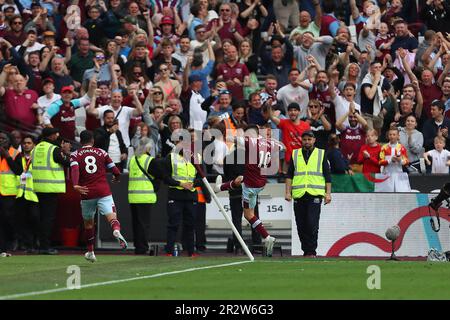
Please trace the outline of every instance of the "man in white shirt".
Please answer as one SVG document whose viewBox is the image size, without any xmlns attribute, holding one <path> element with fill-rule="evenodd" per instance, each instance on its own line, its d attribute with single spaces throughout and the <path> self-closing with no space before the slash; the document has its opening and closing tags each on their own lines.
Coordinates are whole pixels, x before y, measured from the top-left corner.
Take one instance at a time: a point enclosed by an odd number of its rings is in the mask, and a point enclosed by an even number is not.
<svg viewBox="0 0 450 320">
<path fill-rule="evenodd" d="M 87 113 L 97 117 L 99 119 L 101 119 L 101 123 L 103 126 L 103 113 L 107 110 L 112 110 L 114 113 L 115 119 L 117 119 L 119 123 L 119 129 L 122 133 L 124 142 L 126 147 L 130 147 L 129 127 L 131 118 L 139 116 L 143 114 L 143 107 L 137 95 L 133 93 L 133 103 L 135 108 L 128 107 L 122 105 L 123 98 L 121 90 L 113 90 L 111 97 L 111 105 L 101 106 L 99 108 L 95 108 L 95 104 L 91 103 L 89 107 L 86 109 Z"/>
<path fill-rule="evenodd" d="M 45 45 L 40 43 L 36 41 L 37 39 L 37 30 L 35 27 L 31 27 L 27 29 L 27 38 L 22 45 L 19 45 L 15 47 L 16 51 L 18 51 L 22 47 L 26 47 L 25 54 L 36 51 L 40 51 Z"/>
<path fill-rule="evenodd" d="M 181 36 L 179 43 L 179 48 L 177 48 L 175 53 L 172 54 L 172 57 L 180 61 L 182 66 L 181 71 L 182 72 L 184 72 L 189 57 L 192 56 L 193 50 L 191 50 L 190 38 L 187 36 Z"/>
<path fill-rule="evenodd" d="M 297 68 L 292 68 L 289 73 L 289 79 L 290 83 L 280 88 L 277 94 L 277 100 L 282 102 L 285 110 L 286 111 L 287 106 L 293 102 L 299 103 L 300 108 L 300 118 L 305 118 L 307 115 L 307 109 L 309 101 L 309 92 L 301 86 L 302 80 L 300 76 L 300 72 Z"/>
<path fill-rule="evenodd" d="M 61 95 L 57 94 L 54 93 L 55 86 L 54 85 L 54 80 L 51 78 L 47 78 L 42 81 L 42 87 L 44 94 L 45 95 L 40 96 L 37 101 L 39 107 L 38 111 L 39 115 L 43 115 L 47 110 L 48 106 L 49 106 L 53 103 L 61 99 Z"/>
<path fill-rule="evenodd" d="M 194 129 L 198 131 L 202 130 L 207 118 L 207 112 L 202 109 L 201 105 L 205 100 L 200 93 L 202 86 L 202 79 L 198 74 L 194 74 L 189 76 L 188 80 L 190 84 L 186 87 L 185 79 L 182 93 L 180 98 L 183 105 L 183 109 L 189 110 L 189 127 Z"/>
<path fill-rule="evenodd" d="M 336 119 L 340 119 L 344 115 L 350 110 L 350 104 L 353 102 L 355 109 L 361 113 L 361 106 L 354 101 L 356 93 L 356 88 L 354 84 L 347 82 L 344 86 L 343 95 L 341 96 L 336 93 L 334 81 L 330 79 L 329 86 L 329 93 L 335 106 Z M 343 124 L 345 127 L 349 126 L 348 117 Z"/>
</svg>

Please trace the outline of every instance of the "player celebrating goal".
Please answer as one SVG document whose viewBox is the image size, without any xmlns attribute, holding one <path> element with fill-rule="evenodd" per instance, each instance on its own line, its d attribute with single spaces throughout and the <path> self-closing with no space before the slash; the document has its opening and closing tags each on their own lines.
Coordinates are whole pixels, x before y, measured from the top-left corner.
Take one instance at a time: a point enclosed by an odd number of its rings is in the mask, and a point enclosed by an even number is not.
<svg viewBox="0 0 450 320">
<path fill-rule="evenodd" d="M 245 145 L 245 167 L 242 184 L 242 193 L 244 216 L 250 224 L 252 228 L 256 230 L 263 238 L 267 256 L 271 257 L 273 252 L 273 247 L 276 239 L 269 234 L 263 225 L 261 220 L 255 215 L 254 210 L 256 206 L 258 194 L 263 190 L 266 184 L 267 180 L 266 176 L 269 175 L 269 170 L 274 169 L 274 174 L 277 170 L 271 160 L 271 156 L 278 147 L 275 142 L 265 138 L 259 135 L 259 128 L 255 125 L 249 125 L 245 132 L 245 138 L 238 138 L 238 145 Z M 228 190 L 239 186 L 242 179 L 240 176 L 234 180 L 222 184 L 222 178 L 219 174 L 217 178 L 215 188 L 216 192 Z"/>
<path fill-rule="evenodd" d="M 112 160 L 104 150 L 93 147 L 94 143 L 94 137 L 91 131 L 85 130 L 80 133 L 80 141 L 83 147 L 71 154 L 71 173 L 74 189 L 81 194 L 81 205 L 87 242 L 88 252 L 85 253 L 85 257 L 88 261 L 95 262 L 94 245 L 95 236 L 94 223 L 94 216 L 97 208 L 100 214 L 104 215 L 111 226 L 114 236 L 118 241 L 124 251 L 128 246 L 126 241 L 120 231 L 120 224 L 117 218 L 115 207 L 109 185 L 106 178 L 106 169 L 111 169 L 114 175 L 112 182 L 118 182 L 120 177 L 120 171 L 114 164 Z"/>
</svg>

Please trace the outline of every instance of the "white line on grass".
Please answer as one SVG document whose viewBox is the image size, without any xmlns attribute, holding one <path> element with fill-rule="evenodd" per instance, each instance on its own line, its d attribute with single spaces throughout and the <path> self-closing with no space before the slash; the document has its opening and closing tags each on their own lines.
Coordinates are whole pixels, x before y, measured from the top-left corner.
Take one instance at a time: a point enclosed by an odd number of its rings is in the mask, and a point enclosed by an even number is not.
<svg viewBox="0 0 450 320">
<path fill-rule="evenodd" d="M 217 268 L 230 266 L 243 264 L 248 263 L 253 261 L 239 261 L 241 262 L 236 262 L 224 264 L 208 266 L 192 268 L 162 273 L 144 276 L 130 278 L 118 280 L 114 280 L 83 285 L 80 286 L 80 289 L 114 284 L 132 281 L 139 280 L 154 278 L 183 273 L 196 271 L 201 270 Z M 54 289 L 17 294 L 2 296 L 0 296 L 0 300 L 8 300 L 22 298 L 32 296 L 41 295 L 66 291 L 76 290 L 78 289 L 70 289 L 66 287 L 62 288 Z"/>
</svg>

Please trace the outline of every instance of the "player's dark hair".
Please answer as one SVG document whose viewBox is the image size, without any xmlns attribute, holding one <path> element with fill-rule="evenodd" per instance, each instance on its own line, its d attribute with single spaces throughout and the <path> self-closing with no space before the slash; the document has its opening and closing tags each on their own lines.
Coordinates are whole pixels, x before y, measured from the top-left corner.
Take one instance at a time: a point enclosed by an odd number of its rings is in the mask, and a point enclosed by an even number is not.
<svg viewBox="0 0 450 320">
<path fill-rule="evenodd" d="M 80 143 L 83 145 L 87 144 L 93 141 L 94 140 L 94 136 L 92 131 L 88 130 L 85 130 L 80 133 Z"/>
</svg>

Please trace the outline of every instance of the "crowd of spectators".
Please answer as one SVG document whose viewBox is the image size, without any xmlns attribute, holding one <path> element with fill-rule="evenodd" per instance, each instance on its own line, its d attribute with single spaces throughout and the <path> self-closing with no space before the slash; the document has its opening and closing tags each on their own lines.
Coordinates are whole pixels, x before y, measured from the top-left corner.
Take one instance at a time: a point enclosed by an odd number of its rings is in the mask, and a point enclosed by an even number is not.
<svg viewBox="0 0 450 320">
<path fill-rule="evenodd" d="M 389 136 L 394 130 L 405 151 L 404 172 L 422 172 L 421 159 L 425 157 L 427 172 L 448 173 L 447 150 L 450 146 L 449 134 L 450 118 L 450 2 L 446 0 L 320 0 L 240 0 L 236 1 L 194 0 L 1 0 L 0 19 L 0 121 L 0 130 L 12 134 L 15 147 L 20 145 L 21 137 L 30 134 L 37 137 L 45 126 L 59 127 L 61 138 L 76 148 L 79 134 L 84 128 L 94 131 L 96 146 L 105 149 L 120 168 L 126 170 L 129 156 L 142 138 L 150 138 L 152 142 L 151 156 L 167 156 L 175 145 L 172 134 L 180 128 L 191 128 L 204 133 L 213 127 L 224 133 L 224 137 L 203 144 L 214 143 L 214 162 L 208 164 L 208 173 L 223 173 L 224 157 L 234 151 L 228 135 L 235 135 L 237 129 L 256 124 L 262 128 L 280 129 L 274 136 L 286 146 L 279 174 L 285 173 L 293 150 L 301 147 L 301 133 L 313 129 L 317 139 L 316 146 L 329 150 L 328 157 L 333 173 L 378 172 L 391 163 L 391 158 L 385 160 L 379 143 L 393 143 Z"/>
</svg>

